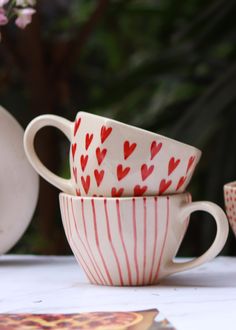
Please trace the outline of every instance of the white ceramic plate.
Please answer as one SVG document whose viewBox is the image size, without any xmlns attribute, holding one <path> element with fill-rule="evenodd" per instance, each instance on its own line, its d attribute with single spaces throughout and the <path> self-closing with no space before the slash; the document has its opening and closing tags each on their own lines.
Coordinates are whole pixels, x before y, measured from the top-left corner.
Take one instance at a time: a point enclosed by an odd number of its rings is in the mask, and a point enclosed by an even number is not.
<svg viewBox="0 0 236 330">
<path fill-rule="evenodd" d="M 36 206 L 38 196 L 39 182 L 38 176 L 29 163 L 25 155 L 23 147 L 23 136 L 24 132 L 22 128 L 19 124 L 5 109 L 0 106 L 0 255 L 11 249 L 20 238 L 28 226 Z"/>
</svg>

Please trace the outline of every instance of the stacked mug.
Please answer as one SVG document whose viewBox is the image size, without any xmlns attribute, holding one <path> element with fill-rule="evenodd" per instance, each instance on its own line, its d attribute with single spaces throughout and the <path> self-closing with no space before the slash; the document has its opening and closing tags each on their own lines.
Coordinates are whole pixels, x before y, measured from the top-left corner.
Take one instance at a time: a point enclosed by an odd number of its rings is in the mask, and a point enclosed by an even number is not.
<svg viewBox="0 0 236 330">
<path fill-rule="evenodd" d="M 225 184 L 223 188 L 224 194 L 225 207 L 229 222 L 229 223 L 231 226 L 231 228 L 236 238 L 236 181 L 234 181 L 226 184 Z"/>
<path fill-rule="evenodd" d="M 216 205 L 210 202 L 192 202 L 190 193 L 185 192 L 201 156 L 201 151 L 193 147 L 154 133 L 103 117 L 79 111 L 74 122 L 52 115 L 44 115 L 36 118 L 28 126 L 25 132 L 24 143 L 26 153 L 32 165 L 41 176 L 62 191 L 59 196 L 62 221 L 69 244 L 77 260 L 82 267 L 91 283 L 102 285 L 131 286 L 156 284 L 162 278 L 173 273 L 182 271 L 200 265 L 216 256 L 224 246 L 228 233 L 228 223 L 224 212 Z M 34 148 L 34 139 L 37 132 L 44 126 L 53 126 L 62 131 L 70 141 L 70 160 L 71 179 L 61 178 L 46 168 L 39 159 Z M 196 211 L 206 211 L 214 217 L 217 227 L 216 237 L 210 248 L 201 256 L 193 260 L 181 263 L 174 262 L 174 258 L 180 246 L 188 226 L 190 214 Z"/>
</svg>

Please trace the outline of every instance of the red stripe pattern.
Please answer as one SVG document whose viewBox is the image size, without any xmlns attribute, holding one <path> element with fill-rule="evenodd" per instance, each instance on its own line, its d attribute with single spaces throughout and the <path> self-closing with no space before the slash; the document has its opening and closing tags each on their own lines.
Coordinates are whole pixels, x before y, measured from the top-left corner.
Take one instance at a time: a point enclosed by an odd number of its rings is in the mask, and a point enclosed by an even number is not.
<svg viewBox="0 0 236 330">
<path fill-rule="evenodd" d="M 110 199 L 102 198 L 77 198 L 61 193 L 60 200 L 61 214 L 66 235 L 72 250 L 91 283 L 95 284 L 125 286 L 157 284 L 160 278 L 167 275 L 168 271 L 165 267 L 167 261 L 172 259 L 182 240 L 188 221 L 177 221 L 176 216 L 181 204 L 190 202 L 189 194 L 181 194 L 173 199 L 169 196 L 132 198 L 124 199 L 114 198 Z M 176 237 L 171 243 L 167 236 Z"/>
</svg>

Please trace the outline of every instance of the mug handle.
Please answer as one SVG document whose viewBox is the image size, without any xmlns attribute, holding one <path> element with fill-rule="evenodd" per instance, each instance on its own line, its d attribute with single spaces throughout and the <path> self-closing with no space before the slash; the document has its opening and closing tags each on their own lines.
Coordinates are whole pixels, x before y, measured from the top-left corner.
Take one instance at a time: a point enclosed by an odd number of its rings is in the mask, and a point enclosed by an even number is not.
<svg viewBox="0 0 236 330">
<path fill-rule="evenodd" d="M 59 116 L 53 115 L 43 115 L 36 118 L 30 122 L 25 131 L 24 136 L 24 146 L 25 152 L 31 164 L 34 168 L 43 178 L 56 187 L 60 189 L 60 190 L 69 194 L 74 194 L 74 191 L 71 178 L 67 179 L 62 178 L 55 174 L 46 167 L 41 161 L 36 153 L 34 146 L 34 142 L 36 134 L 42 128 L 47 126 L 51 126 L 56 128 L 63 132 L 71 143 L 73 128 L 74 123 Z"/>
<path fill-rule="evenodd" d="M 170 273 L 174 273 L 184 271 L 201 265 L 206 262 L 210 261 L 212 259 L 220 253 L 226 241 L 228 236 L 229 228 L 228 221 L 226 216 L 222 209 L 217 205 L 211 202 L 199 201 L 201 202 L 195 202 L 185 205 L 184 204 L 181 208 L 179 221 L 183 221 L 190 216 L 192 212 L 199 211 L 203 211 L 207 212 L 212 215 L 216 223 L 217 229 L 216 236 L 212 244 L 208 250 L 203 254 L 201 256 L 190 261 L 177 263 L 172 261 L 167 265 L 166 270 Z"/>
</svg>

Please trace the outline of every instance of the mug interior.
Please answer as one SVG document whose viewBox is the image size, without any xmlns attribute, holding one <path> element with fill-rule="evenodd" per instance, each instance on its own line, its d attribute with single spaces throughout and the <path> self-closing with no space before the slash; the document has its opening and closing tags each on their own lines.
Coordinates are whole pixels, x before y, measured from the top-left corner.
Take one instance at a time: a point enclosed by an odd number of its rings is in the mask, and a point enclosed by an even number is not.
<svg viewBox="0 0 236 330">
<path fill-rule="evenodd" d="M 232 181 L 232 182 L 227 183 L 224 185 L 224 189 L 226 190 L 231 189 L 236 190 L 236 181 Z"/>
<path fill-rule="evenodd" d="M 93 117 L 99 119 L 100 121 L 103 120 L 105 125 L 112 125 L 118 127 L 125 128 L 137 133 L 148 136 L 153 139 L 156 139 L 165 141 L 170 143 L 173 144 L 173 143 L 177 145 L 188 149 L 192 149 L 192 152 L 197 155 L 198 155 L 199 159 L 201 157 L 202 151 L 194 146 L 184 143 L 174 139 L 172 139 L 163 135 L 158 134 L 144 129 L 136 126 L 127 124 L 116 120 L 101 116 L 82 111 L 81 111 L 77 113 L 76 118 L 76 120 L 79 116 L 83 115 L 81 116 Z"/>
</svg>

